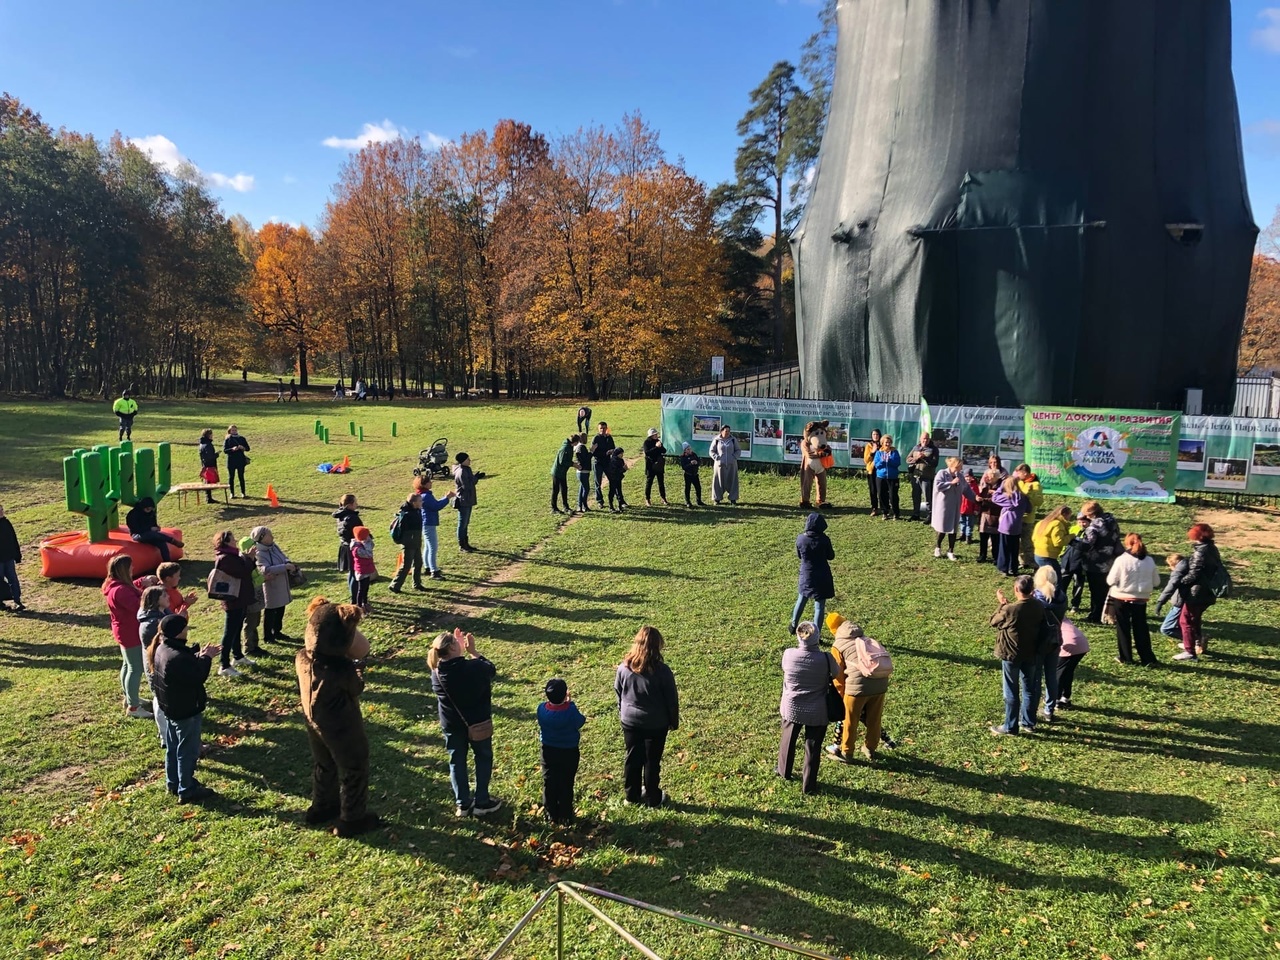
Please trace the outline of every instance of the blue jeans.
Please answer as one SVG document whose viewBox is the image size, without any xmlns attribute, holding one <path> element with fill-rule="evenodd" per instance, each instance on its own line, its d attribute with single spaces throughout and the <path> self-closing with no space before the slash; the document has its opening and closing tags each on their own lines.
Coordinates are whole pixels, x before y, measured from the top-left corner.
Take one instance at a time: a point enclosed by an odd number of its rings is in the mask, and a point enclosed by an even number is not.
<svg viewBox="0 0 1280 960">
<path fill-rule="evenodd" d="M 973 515 L 969 514 L 960 514 L 959 519 L 959 534 L 962 540 L 967 541 L 971 541 L 973 530 Z"/>
<path fill-rule="evenodd" d="M 594 487 L 594 494 L 598 506 L 603 506 L 603 498 L 602 483 L 604 475 L 604 464 L 602 460 L 595 460 L 593 463 Z"/>
<path fill-rule="evenodd" d="M 1010 661 L 1002 661 L 1003 691 L 1005 706 L 1005 717 L 1004 728 L 1011 733 L 1018 733 L 1020 726 L 1034 730 L 1035 722 L 1035 713 L 1039 694 L 1037 674 L 1041 664 L 1039 660 L 1026 663 L 1018 663 Z"/>
<path fill-rule="evenodd" d="M 11 595 L 12 601 L 16 604 L 21 604 L 21 590 L 16 569 L 16 561 L 9 560 L 7 561 L 0 561 L 0 580 L 7 581 Z"/>
<path fill-rule="evenodd" d="M 438 526 L 423 526 L 423 557 L 424 565 L 429 573 L 435 573 L 438 569 L 437 557 L 438 553 Z"/>
<path fill-rule="evenodd" d="M 131 647 L 120 647 L 122 658 L 122 667 L 120 673 L 120 683 L 126 705 L 131 708 L 140 706 L 139 690 L 144 670 L 144 655 L 142 645 Z"/>
<path fill-rule="evenodd" d="M 1020 534 L 1012 534 L 1000 533 L 999 537 L 997 559 L 997 567 L 1000 571 L 1010 575 L 1016 575 L 1019 570 L 1019 564 Z"/>
<path fill-rule="evenodd" d="M 469 524 L 473 507 L 472 505 L 462 505 L 457 508 L 458 515 L 457 524 L 457 538 L 460 545 L 469 545 L 468 533 L 469 531 Z"/>
<path fill-rule="evenodd" d="M 1034 687 L 1038 700 L 1043 685 L 1043 689 L 1045 694 L 1044 703 L 1047 714 L 1052 715 L 1055 711 L 1059 695 L 1058 667 L 1060 656 L 1061 644 L 1054 644 L 1036 665 L 1037 678 Z M 1034 717 L 1034 708 L 1031 715 Z"/>
<path fill-rule="evenodd" d="M 167 787 L 181 797 L 199 786 L 194 776 L 201 744 L 202 714 L 197 715 L 181 720 L 166 718 L 164 742 L 165 750 L 165 773 Z"/>
<path fill-rule="evenodd" d="M 823 626 L 825 607 L 825 599 L 814 599 L 814 621 L 820 637 Z M 793 611 L 791 623 L 793 627 L 798 625 L 809 598 L 799 595 Z"/>
<path fill-rule="evenodd" d="M 1163 621 L 1159 629 L 1162 634 L 1181 640 L 1181 629 L 1179 625 L 1179 619 L 1181 611 L 1181 605 L 1175 605 L 1170 608 Z"/>
<path fill-rule="evenodd" d="M 591 472 L 579 470 L 577 473 L 578 479 L 578 510 L 585 513 L 588 509 L 588 503 L 590 496 L 590 488 Z"/>
<path fill-rule="evenodd" d="M 474 802 L 486 803 L 490 800 L 489 787 L 493 765 L 492 739 L 471 742 L 465 729 L 459 732 L 444 732 L 451 784 L 457 805 L 468 808 L 473 802 L 468 773 L 467 756 L 468 749 L 475 753 L 476 778 Z"/>
<path fill-rule="evenodd" d="M 1050 566 L 1061 579 L 1061 568 L 1058 560 L 1053 558 L 1048 558 L 1037 555 L 1033 555 L 1033 559 L 1036 569 L 1046 566 Z"/>
</svg>

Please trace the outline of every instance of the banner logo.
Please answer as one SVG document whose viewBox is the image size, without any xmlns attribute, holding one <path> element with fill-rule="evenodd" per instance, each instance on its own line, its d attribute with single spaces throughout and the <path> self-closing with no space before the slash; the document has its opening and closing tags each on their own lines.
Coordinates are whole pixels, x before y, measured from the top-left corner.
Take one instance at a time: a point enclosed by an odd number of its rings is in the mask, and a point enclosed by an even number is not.
<svg viewBox="0 0 1280 960">
<path fill-rule="evenodd" d="M 1130 454 L 1126 441 L 1127 435 L 1105 426 L 1091 425 L 1073 438 L 1067 435 L 1072 468 L 1086 480 L 1103 481 L 1122 475 Z"/>
</svg>

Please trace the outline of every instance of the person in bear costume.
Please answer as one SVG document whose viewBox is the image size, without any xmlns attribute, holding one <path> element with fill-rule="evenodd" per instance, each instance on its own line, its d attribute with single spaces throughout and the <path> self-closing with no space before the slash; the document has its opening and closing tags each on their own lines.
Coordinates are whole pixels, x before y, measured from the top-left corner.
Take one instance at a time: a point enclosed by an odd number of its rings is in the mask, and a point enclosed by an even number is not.
<svg viewBox="0 0 1280 960">
<path fill-rule="evenodd" d="M 363 614 L 359 607 L 349 604 L 335 604 L 319 595 L 308 604 L 304 646 L 296 655 L 295 664 L 313 761 L 312 803 L 305 816 L 307 824 L 320 825 L 339 817 L 336 832 L 341 837 L 357 836 L 381 825 L 381 817 L 366 811 L 369 777 L 369 749 L 359 702 L 364 685 L 362 668 L 357 664 L 369 654 L 370 644 L 358 627 Z"/>
<path fill-rule="evenodd" d="M 826 432 L 830 421 L 809 421 L 804 429 L 801 447 L 801 496 L 800 507 L 810 508 L 810 495 L 815 479 L 817 483 L 817 508 L 830 509 L 830 504 L 826 501 L 827 481 L 826 469 L 822 462 L 823 457 L 831 455 L 831 449 L 828 445 Z"/>
</svg>

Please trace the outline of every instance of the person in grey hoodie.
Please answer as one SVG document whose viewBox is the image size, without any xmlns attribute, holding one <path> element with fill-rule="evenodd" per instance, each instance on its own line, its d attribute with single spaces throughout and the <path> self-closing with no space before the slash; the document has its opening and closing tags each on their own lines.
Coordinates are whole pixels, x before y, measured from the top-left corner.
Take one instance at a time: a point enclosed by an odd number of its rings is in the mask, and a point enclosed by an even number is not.
<svg viewBox="0 0 1280 960">
<path fill-rule="evenodd" d="M 804 755 L 801 779 L 802 792 L 806 794 L 818 793 L 818 772 L 828 720 L 825 692 L 839 672 L 835 658 L 819 649 L 819 630 L 812 622 L 804 621 L 796 628 L 797 646 L 786 650 L 782 657 L 783 687 L 779 710 L 781 718 L 781 733 L 776 774 L 785 780 L 791 781 L 798 737 L 804 731 Z"/>
<path fill-rule="evenodd" d="M 738 499 L 738 461 L 741 454 L 741 448 L 737 439 L 732 436 L 731 428 L 725 425 L 710 445 L 709 454 L 713 462 L 712 495 L 713 502 L 718 505 L 727 496 L 731 504 L 736 504 Z"/>
<path fill-rule="evenodd" d="M 662 658 L 663 637 L 656 627 L 644 626 L 636 634 L 631 649 L 616 670 L 615 687 L 625 747 L 624 780 L 627 802 L 655 807 L 663 806 L 667 796 L 660 786 L 660 765 L 668 732 L 679 728 L 678 693 L 673 673 Z"/>
</svg>

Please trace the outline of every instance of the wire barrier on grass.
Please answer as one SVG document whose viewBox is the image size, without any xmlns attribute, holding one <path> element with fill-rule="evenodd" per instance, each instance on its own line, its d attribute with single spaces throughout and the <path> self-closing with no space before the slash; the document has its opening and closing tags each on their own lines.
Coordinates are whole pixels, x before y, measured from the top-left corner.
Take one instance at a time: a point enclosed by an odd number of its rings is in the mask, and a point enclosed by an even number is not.
<svg viewBox="0 0 1280 960">
<path fill-rule="evenodd" d="M 760 957 L 786 955 L 825 960 L 836 960 L 831 956 L 807 947 L 792 945 L 753 933 L 746 929 L 727 926 L 575 882 L 559 881 L 545 890 L 497 948 L 489 954 L 487 960 L 525 955 L 510 952 L 514 943 L 554 900 L 554 957 L 559 960 L 582 955 L 581 927 L 567 928 L 565 906 L 569 904 L 583 908 L 593 919 L 585 929 L 593 934 L 599 932 L 599 924 L 603 924 L 607 932 L 619 938 L 648 960 L 662 960 L 662 956 L 639 939 L 634 921 L 629 929 L 586 898 L 590 897 L 624 905 L 644 913 L 732 938 L 741 945 L 752 947 L 751 955 Z M 738 956 L 716 937 L 715 957 Z M 566 932 L 576 939 L 566 943 Z M 682 946 L 680 955 L 687 956 L 689 952 Z"/>
</svg>

